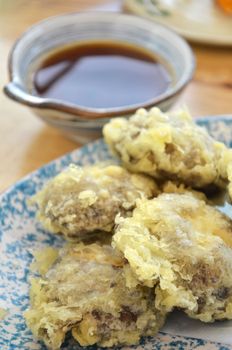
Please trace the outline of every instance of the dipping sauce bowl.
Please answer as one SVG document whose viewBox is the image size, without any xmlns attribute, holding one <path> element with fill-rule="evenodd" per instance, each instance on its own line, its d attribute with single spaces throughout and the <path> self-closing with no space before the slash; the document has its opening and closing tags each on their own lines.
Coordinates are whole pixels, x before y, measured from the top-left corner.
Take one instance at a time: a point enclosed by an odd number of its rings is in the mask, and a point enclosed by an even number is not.
<svg viewBox="0 0 232 350">
<path fill-rule="evenodd" d="M 18 40 L 12 49 L 9 58 L 9 73 L 10 81 L 4 88 L 5 93 L 12 99 L 32 109 L 34 113 L 47 123 L 59 129 L 70 137 L 81 143 L 85 143 L 100 136 L 102 127 L 109 119 L 120 116 L 129 117 L 139 108 L 148 108 L 156 106 L 165 111 L 174 103 L 183 89 L 192 78 L 195 67 L 195 60 L 191 49 L 185 40 L 178 35 L 162 25 L 134 16 L 117 13 L 73 13 L 49 18 L 29 28 Z M 166 67 L 169 72 L 170 81 L 165 91 L 150 97 L 146 100 L 126 105 L 94 107 L 78 104 L 55 97 L 38 95 L 35 86 L 35 76 L 44 61 L 49 55 L 66 47 L 86 43 L 102 41 L 136 47 L 140 50 L 148 51 L 156 57 L 158 61 Z M 132 88 L 127 94 L 133 94 Z M 145 85 L 143 80 L 141 88 Z"/>
</svg>

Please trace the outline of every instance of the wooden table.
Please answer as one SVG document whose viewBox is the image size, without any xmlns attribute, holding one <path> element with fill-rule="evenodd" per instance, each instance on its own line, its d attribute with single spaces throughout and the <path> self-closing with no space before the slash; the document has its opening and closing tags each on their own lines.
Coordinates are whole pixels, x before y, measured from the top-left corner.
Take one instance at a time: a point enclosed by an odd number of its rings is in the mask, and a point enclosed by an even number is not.
<svg viewBox="0 0 232 350">
<path fill-rule="evenodd" d="M 34 116 L 32 112 L 25 107 L 11 101 L 0 92 L 0 161 L 1 165 L 0 182 L 0 191 L 5 189 L 23 176 L 50 161 L 80 146 L 69 140 L 58 131 L 48 126 Z M 186 89 L 177 104 L 186 104 L 194 116 L 232 113 L 232 49 L 192 45 L 197 59 L 197 69 L 193 80 Z M 73 11 L 85 10 L 94 6 L 113 3 L 112 1 L 96 0 L 24 0 L 10 1 L 0 0 L 0 51 L 1 55 L 0 64 L 0 89 L 7 81 L 7 55 L 14 41 L 27 27 L 37 21 L 52 15 Z"/>
</svg>

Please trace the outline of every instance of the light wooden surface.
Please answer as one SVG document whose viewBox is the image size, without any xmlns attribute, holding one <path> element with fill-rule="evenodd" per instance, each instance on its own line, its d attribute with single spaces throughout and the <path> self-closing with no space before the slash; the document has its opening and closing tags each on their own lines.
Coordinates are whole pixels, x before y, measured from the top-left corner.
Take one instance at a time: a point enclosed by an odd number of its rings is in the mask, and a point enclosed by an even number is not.
<svg viewBox="0 0 232 350">
<path fill-rule="evenodd" d="M 0 191 L 5 189 L 23 176 L 50 161 L 80 146 L 67 139 L 58 131 L 46 125 L 34 116 L 30 110 L 10 100 L 0 91 L 0 162 L 1 166 L 0 177 Z M 194 116 L 221 114 L 232 114 L 232 49 L 209 47 L 197 45 L 192 45 L 197 59 L 197 69 L 193 80 L 186 89 L 177 104 L 186 104 Z M 23 0 L 12 1 L 0 0 L 0 90 L 7 80 L 7 55 L 15 39 L 29 26 L 35 22 L 49 16 L 65 12 L 86 10 L 101 4 L 113 3 L 112 1 L 96 0 Z"/>
</svg>

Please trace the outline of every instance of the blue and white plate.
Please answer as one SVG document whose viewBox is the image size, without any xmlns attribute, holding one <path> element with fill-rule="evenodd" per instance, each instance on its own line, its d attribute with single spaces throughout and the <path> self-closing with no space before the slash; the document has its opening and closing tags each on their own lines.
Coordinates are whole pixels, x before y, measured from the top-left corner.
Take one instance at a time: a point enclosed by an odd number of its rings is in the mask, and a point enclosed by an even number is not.
<svg viewBox="0 0 232 350">
<path fill-rule="evenodd" d="M 78 150 L 64 156 L 43 167 L 21 180 L 0 196 L 0 308 L 7 310 L 7 314 L 0 322 L 0 350 L 31 350 L 46 349 L 43 345 L 35 340 L 26 325 L 22 315 L 27 308 L 29 300 L 28 295 L 28 288 L 29 266 L 32 260 L 32 251 L 49 246 L 61 246 L 64 242 L 61 237 L 46 232 L 35 219 L 35 208 L 28 206 L 27 200 L 36 192 L 50 179 L 62 170 L 71 162 L 81 165 L 93 163 L 112 158 L 109 154 L 106 146 L 102 140 L 91 143 Z M 200 339 L 178 336 L 174 336 L 166 333 L 160 332 L 156 337 L 143 339 L 139 346 L 132 346 L 133 349 L 143 349 L 148 350 L 152 349 L 167 350 L 195 349 L 202 350 L 227 350 L 232 349 L 232 346 L 224 345 Z M 205 126 L 214 137 L 232 147 L 232 118 L 222 116 L 215 118 L 207 118 L 199 120 L 199 124 Z M 62 349 L 71 350 L 80 349 L 79 345 L 73 342 L 68 338 Z M 96 347 L 90 347 L 91 349 L 96 349 Z"/>
</svg>

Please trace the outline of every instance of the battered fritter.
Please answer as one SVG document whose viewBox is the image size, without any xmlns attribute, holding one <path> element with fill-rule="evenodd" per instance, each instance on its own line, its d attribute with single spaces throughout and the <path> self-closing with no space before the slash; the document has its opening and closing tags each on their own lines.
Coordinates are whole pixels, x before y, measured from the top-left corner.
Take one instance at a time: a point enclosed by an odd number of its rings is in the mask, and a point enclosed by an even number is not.
<svg viewBox="0 0 232 350">
<path fill-rule="evenodd" d="M 125 260 L 109 246 L 102 246 L 98 244 L 85 245 L 81 243 L 65 249 L 60 253 L 60 257 L 44 277 L 33 279 L 30 296 L 31 302 L 31 307 L 25 314 L 27 324 L 32 331 L 35 337 L 43 341 L 50 348 L 55 350 L 60 348 L 67 332 L 71 331 L 73 337 L 83 346 L 96 344 L 106 347 L 116 345 L 127 345 L 138 343 L 141 336 L 146 335 L 154 335 L 164 323 L 164 314 L 155 308 L 155 295 L 152 289 L 139 285 L 129 290 L 126 286 L 124 268 Z"/>
<path fill-rule="evenodd" d="M 133 272 L 127 275 L 127 285 L 135 285 L 135 278 L 141 283 L 150 287 L 156 286 L 155 290 L 156 296 L 156 306 L 161 310 L 170 311 L 175 307 L 181 308 L 191 317 L 207 322 L 223 319 L 232 319 L 232 221 L 216 209 L 210 206 L 190 193 L 182 194 L 162 194 L 158 197 L 151 200 L 141 200 L 133 213 L 132 217 L 118 220 L 118 227 L 113 238 L 113 246 L 123 253 L 128 261 Z"/>
<path fill-rule="evenodd" d="M 144 109 L 140 109 L 129 119 L 117 118 L 106 124 L 103 131 L 105 140 L 114 154 L 121 159 L 124 166 L 131 171 L 150 175 L 159 180 L 174 180 L 194 188 L 202 188 L 215 186 L 225 187 L 227 182 L 227 176 L 226 169 L 229 160 L 232 160 L 232 151 L 227 149 L 225 145 L 214 140 L 205 129 L 195 124 L 189 114 L 186 110 L 181 110 L 171 114 L 164 114 L 157 108 L 152 108 L 149 112 Z"/>
<path fill-rule="evenodd" d="M 227 170 L 229 183 L 228 188 L 229 196 L 232 203 L 232 161 L 228 166 Z"/>
<path fill-rule="evenodd" d="M 146 176 L 142 175 L 131 174 L 126 170 L 117 165 L 78 167 L 72 164 L 68 170 L 64 171 L 49 182 L 42 191 L 37 194 L 32 200 L 38 204 L 38 218 L 42 223 L 45 228 L 54 233 L 61 233 L 68 238 L 73 239 L 80 239 L 89 238 L 90 234 L 96 231 L 101 230 L 110 233 L 114 225 L 115 216 L 119 213 L 124 216 L 135 207 L 136 199 L 145 197 L 150 198 L 158 193 L 158 189 L 154 181 Z"/>
</svg>

